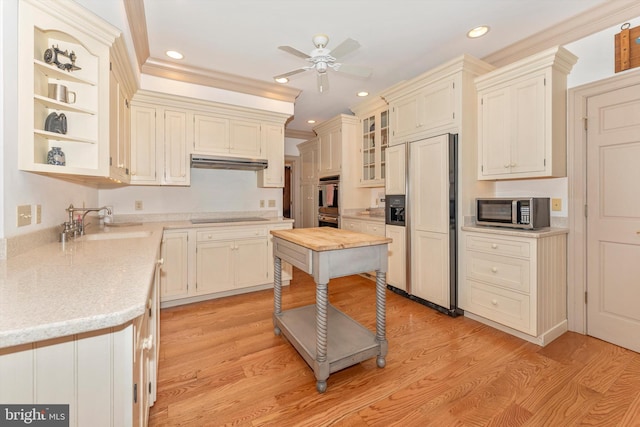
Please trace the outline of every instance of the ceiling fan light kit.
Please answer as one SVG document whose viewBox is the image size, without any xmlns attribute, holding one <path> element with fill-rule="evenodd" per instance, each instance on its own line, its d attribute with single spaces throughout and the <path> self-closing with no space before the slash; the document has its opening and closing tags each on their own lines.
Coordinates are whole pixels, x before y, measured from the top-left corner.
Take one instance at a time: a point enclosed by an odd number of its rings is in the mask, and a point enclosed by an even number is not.
<svg viewBox="0 0 640 427">
<path fill-rule="evenodd" d="M 308 55 L 290 46 L 278 46 L 279 49 L 304 59 L 311 64 L 300 68 L 274 77 L 275 81 L 282 83 L 288 82 L 288 77 L 311 70 L 315 70 L 317 75 L 317 85 L 319 93 L 324 93 L 328 91 L 329 85 L 327 74 L 328 69 L 365 78 L 371 76 L 371 69 L 364 67 L 343 64 L 336 61 L 341 57 L 346 55 L 358 49 L 360 45 L 357 41 L 349 38 L 332 50 L 326 48 L 329 42 L 329 37 L 324 34 L 317 34 L 313 36 L 312 41 L 315 47 Z"/>
</svg>

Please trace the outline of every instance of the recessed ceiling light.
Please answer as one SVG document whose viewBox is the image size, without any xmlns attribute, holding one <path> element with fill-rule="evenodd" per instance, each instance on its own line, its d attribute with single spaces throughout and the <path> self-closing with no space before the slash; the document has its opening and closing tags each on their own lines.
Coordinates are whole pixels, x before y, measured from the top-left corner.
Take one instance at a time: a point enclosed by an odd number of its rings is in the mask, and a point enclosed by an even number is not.
<svg viewBox="0 0 640 427">
<path fill-rule="evenodd" d="M 478 26 L 468 31 L 467 36 L 467 37 L 472 38 L 476 38 L 480 37 L 484 35 L 489 31 L 490 27 L 486 26 Z"/>
<path fill-rule="evenodd" d="M 308 122 L 306 123 L 311 124 L 315 124 L 316 122 L 315 120 L 311 119 L 306 121 Z"/>
<path fill-rule="evenodd" d="M 172 50 L 168 50 L 167 52 L 166 50 L 166 55 L 174 59 L 183 59 L 184 56 L 179 52 Z"/>
<path fill-rule="evenodd" d="M 288 82 L 289 80 L 288 78 L 284 77 L 280 77 L 275 79 L 276 82 L 279 83 L 283 84 Z"/>
<path fill-rule="evenodd" d="M 357 93 L 357 96 L 360 97 L 365 97 L 369 95 L 369 93 L 365 91 L 361 91 Z"/>
</svg>

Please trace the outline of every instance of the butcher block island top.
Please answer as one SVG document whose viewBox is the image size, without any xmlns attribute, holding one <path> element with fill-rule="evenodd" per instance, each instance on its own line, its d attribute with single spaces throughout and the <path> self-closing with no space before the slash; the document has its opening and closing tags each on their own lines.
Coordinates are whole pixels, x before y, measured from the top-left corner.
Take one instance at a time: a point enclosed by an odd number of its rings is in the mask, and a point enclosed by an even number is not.
<svg viewBox="0 0 640 427">
<path fill-rule="evenodd" d="M 391 238 L 378 236 L 329 227 L 318 227 L 314 228 L 300 228 L 284 230 L 271 230 L 272 235 L 295 244 L 299 245 L 317 252 L 377 245 L 386 244 L 392 242 Z"/>
</svg>

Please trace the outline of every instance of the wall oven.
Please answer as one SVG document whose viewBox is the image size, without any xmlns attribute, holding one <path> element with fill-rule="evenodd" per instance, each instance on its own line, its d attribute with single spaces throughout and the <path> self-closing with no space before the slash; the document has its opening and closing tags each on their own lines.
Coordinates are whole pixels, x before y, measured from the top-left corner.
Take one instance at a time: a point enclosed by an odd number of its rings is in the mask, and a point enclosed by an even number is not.
<svg viewBox="0 0 640 427">
<path fill-rule="evenodd" d="M 338 176 L 327 176 L 319 179 L 318 192 L 318 227 L 328 227 L 339 228 L 340 217 L 339 214 L 339 197 L 340 177 Z"/>
</svg>

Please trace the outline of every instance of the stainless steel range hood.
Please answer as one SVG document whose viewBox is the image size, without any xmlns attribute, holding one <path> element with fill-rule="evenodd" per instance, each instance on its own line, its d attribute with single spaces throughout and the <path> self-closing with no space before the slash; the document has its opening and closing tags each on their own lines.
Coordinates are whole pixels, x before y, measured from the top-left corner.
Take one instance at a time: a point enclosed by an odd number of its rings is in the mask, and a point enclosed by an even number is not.
<svg viewBox="0 0 640 427">
<path fill-rule="evenodd" d="M 223 169 L 248 170 L 256 171 L 267 168 L 268 164 L 267 160 L 262 159 L 240 158 L 235 158 L 219 156 L 195 154 L 191 154 L 191 168 Z"/>
</svg>

